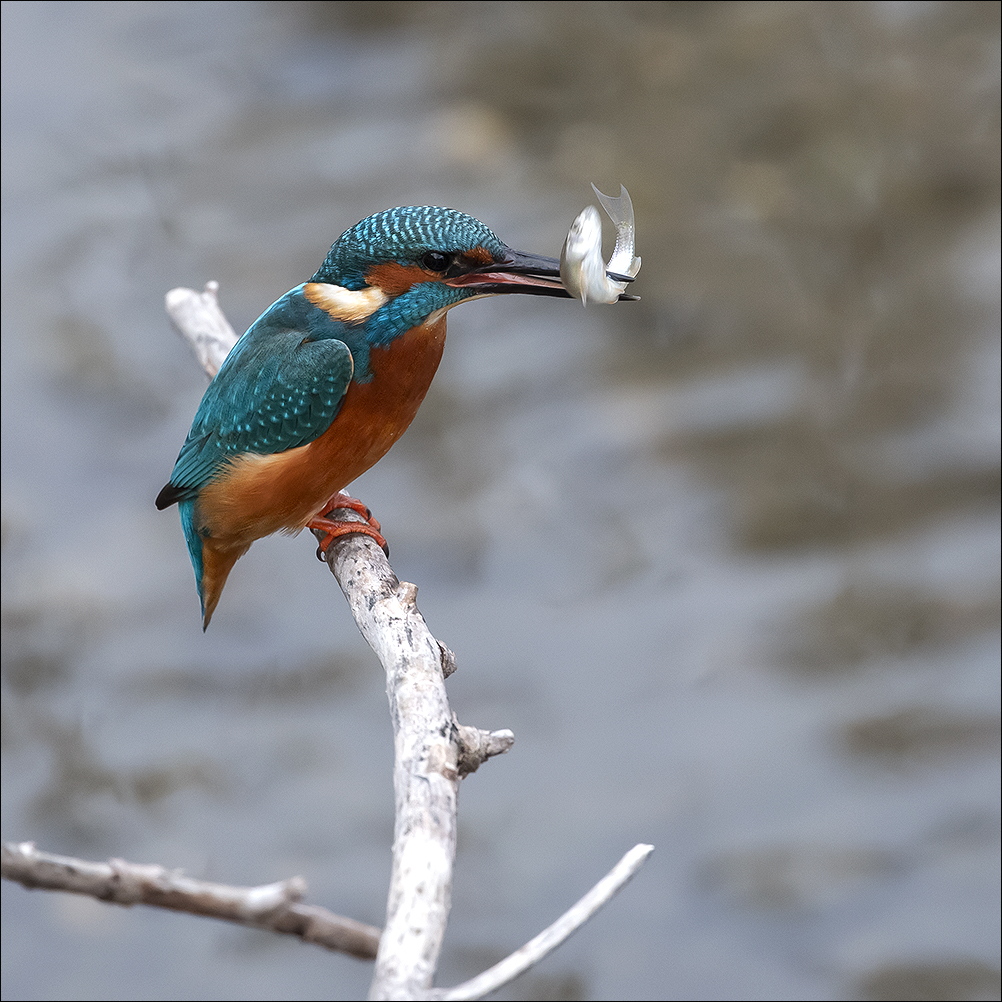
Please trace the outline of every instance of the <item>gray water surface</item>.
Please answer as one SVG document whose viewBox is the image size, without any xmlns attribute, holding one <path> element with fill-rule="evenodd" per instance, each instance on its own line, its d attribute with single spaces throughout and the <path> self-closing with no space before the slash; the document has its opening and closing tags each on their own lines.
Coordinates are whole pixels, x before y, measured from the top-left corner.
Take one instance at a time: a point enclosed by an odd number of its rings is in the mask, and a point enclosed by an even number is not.
<svg viewBox="0 0 1002 1002">
<path fill-rule="evenodd" d="M 446 4 L 3 4 L 3 837 L 70 855 L 161 863 L 210 880 L 248 884 L 304 875 L 310 900 L 374 925 L 383 922 L 392 833 L 391 738 L 382 675 L 309 537 L 264 539 L 237 565 L 205 636 L 177 514 L 154 509 L 206 382 L 162 312 L 167 289 L 219 279 L 224 310 L 241 331 L 276 297 L 311 275 L 340 231 L 369 213 L 397 204 L 449 204 L 485 220 L 509 245 L 554 256 L 594 181 L 607 192 L 627 184 L 636 206 L 642 302 L 610 308 L 522 296 L 472 303 L 452 313 L 444 363 L 412 430 L 355 488 L 385 526 L 398 576 L 417 583 L 428 625 L 459 657 L 449 696 L 463 723 L 515 730 L 516 747 L 463 783 L 453 913 L 437 984 L 468 978 L 535 935 L 640 840 L 657 852 L 622 894 L 553 956 L 497 997 L 513 999 L 985 999 L 999 996 L 999 17 L 997 4 Z M 350 999 L 364 997 L 371 966 L 294 942 L 198 919 L 4 886 L 4 999 Z"/>
</svg>

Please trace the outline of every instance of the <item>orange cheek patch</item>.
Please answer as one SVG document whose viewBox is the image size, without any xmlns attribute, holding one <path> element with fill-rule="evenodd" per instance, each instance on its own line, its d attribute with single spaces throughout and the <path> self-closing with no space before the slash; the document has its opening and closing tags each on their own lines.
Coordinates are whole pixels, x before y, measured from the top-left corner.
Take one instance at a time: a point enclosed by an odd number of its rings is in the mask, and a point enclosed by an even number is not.
<svg viewBox="0 0 1002 1002">
<path fill-rule="evenodd" d="M 482 266 L 494 263 L 494 259 L 491 253 L 487 249 L 482 246 L 477 246 L 468 251 L 464 252 L 461 256 L 464 261 L 474 266 Z"/>
<path fill-rule="evenodd" d="M 388 262 L 371 267 L 365 276 L 367 284 L 371 287 L 378 288 L 391 297 L 401 294 L 409 290 L 414 284 L 429 280 L 430 273 L 416 266 L 407 266 L 394 262 Z"/>
</svg>

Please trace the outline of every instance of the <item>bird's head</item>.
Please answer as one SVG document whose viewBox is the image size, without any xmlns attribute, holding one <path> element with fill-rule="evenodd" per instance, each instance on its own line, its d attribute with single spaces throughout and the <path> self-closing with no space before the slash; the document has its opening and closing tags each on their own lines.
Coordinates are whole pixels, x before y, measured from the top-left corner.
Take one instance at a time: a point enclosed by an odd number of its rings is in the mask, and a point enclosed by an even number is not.
<svg viewBox="0 0 1002 1002">
<path fill-rule="evenodd" d="M 559 280 L 559 263 L 556 259 L 522 253 L 506 246 L 489 227 L 471 216 L 449 208 L 428 206 L 398 207 L 369 216 L 341 234 L 311 282 L 344 290 L 340 297 L 345 303 L 358 302 L 358 320 L 363 320 L 398 297 L 405 297 L 417 313 L 427 316 L 477 296 L 516 293 L 569 297 Z"/>
</svg>

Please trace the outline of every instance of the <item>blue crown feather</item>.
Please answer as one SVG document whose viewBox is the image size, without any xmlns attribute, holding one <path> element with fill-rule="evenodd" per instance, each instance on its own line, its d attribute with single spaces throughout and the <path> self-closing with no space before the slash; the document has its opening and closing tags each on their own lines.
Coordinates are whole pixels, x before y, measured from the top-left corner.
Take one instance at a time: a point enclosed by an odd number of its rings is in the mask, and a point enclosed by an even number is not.
<svg viewBox="0 0 1002 1002">
<path fill-rule="evenodd" d="M 477 219 L 454 209 L 434 206 L 411 206 L 389 209 L 365 218 L 344 232 L 333 245 L 324 262 L 311 281 L 333 283 L 355 290 L 365 287 L 364 274 L 375 264 L 394 260 L 404 263 L 414 262 L 429 250 L 452 252 L 470 250 L 481 245 L 496 258 L 502 258 L 506 248 L 493 231 Z"/>
</svg>

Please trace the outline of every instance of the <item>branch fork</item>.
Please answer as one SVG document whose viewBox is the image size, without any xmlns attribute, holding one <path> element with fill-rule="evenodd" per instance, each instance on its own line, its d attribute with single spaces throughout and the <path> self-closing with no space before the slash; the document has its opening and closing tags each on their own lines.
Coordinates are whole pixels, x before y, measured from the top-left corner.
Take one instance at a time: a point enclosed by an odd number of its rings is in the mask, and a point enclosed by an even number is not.
<svg viewBox="0 0 1002 1002">
<path fill-rule="evenodd" d="M 490 731 L 460 724 L 449 706 L 444 680 L 456 670 L 455 654 L 433 637 L 416 605 L 417 586 L 398 580 L 381 548 L 366 535 L 352 534 L 335 538 L 323 556 L 347 599 L 358 627 L 384 667 L 394 733 L 396 814 L 392 872 L 385 929 L 377 929 L 301 902 L 307 886 L 300 877 L 252 888 L 229 887 L 184 877 L 180 872 L 117 860 L 97 864 L 39 852 L 31 843 L 3 845 L 2 875 L 27 887 L 72 891 L 121 905 L 148 904 L 295 935 L 325 947 L 376 961 L 371 999 L 476 999 L 502 986 L 543 958 L 585 922 L 630 879 L 654 848 L 639 844 L 562 917 L 511 956 L 470 981 L 450 989 L 431 988 L 451 904 L 452 867 L 455 855 L 459 782 L 489 758 L 509 751 L 515 740 L 510 729 Z M 176 288 L 166 295 L 166 312 L 211 378 L 238 339 L 218 304 L 218 282 L 209 282 L 203 292 Z M 339 519 L 363 518 L 348 509 Z"/>
</svg>

